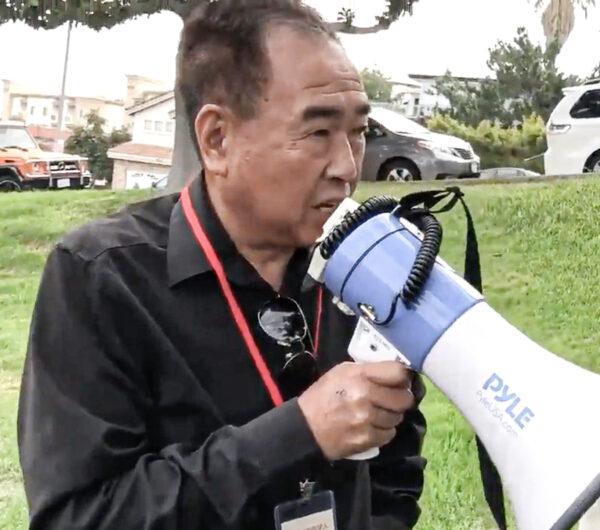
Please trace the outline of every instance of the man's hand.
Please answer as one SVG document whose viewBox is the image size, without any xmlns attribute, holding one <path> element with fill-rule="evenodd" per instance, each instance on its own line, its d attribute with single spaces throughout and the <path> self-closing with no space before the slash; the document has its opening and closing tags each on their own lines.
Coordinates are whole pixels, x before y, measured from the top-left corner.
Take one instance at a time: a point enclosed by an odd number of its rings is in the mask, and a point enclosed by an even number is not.
<svg viewBox="0 0 600 530">
<path fill-rule="evenodd" d="M 395 436 L 396 426 L 402 422 L 404 413 L 414 406 L 414 398 L 411 390 L 412 372 L 400 363 L 393 361 L 359 364 L 349 362 L 337 365 L 306 390 L 299 398 L 298 403 L 318 444 L 326 457 L 332 461 L 350 456 L 374 447 L 380 447 L 390 442 Z"/>
</svg>

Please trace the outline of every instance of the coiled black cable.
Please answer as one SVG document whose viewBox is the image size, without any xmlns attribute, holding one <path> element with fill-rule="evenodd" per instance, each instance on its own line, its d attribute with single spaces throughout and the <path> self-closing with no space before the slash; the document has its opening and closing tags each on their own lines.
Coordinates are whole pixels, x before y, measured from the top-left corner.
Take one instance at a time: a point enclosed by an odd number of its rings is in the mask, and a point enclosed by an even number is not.
<svg viewBox="0 0 600 530">
<path fill-rule="evenodd" d="M 364 202 L 354 211 L 347 213 L 341 222 L 327 237 L 320 245 L 319 249 L 324 259 L 329 259 L 337 249 L 343 241 L 348 236 L 363 223 L 379 214 L 391 212 L 400 205 L 400 201 L 394 197 L 386 196 L 377 196 L 371 198 Z"/>
<path fill-rule="evenodd" d="M 373 315 L 372 319 L 375 324 L 382 325 L 388 324 L 394 317 L 398 300 L 402 300 L 407 307 L 416 300 L 422 290 L 433 267 L 441 246 L 442 236 L 442 228 L 438 221 L 427 209 L 402 207 L 399 200 L 388 196 L 379 196 L 367 200 L 354 211 L 347 214 L 342 221 L 326 238 L 320 245 L 321 254 L 325 259 L 329 259 L 345 239 L 357 228 L 363 223 L 381 213 L 392 212 L 399 217 L 403 217 L 417 226 L 424 234 L 422 242 L 410 272 L 402 288 L 392 302 L 388 315 L 382 320 Z"/>
</svg>

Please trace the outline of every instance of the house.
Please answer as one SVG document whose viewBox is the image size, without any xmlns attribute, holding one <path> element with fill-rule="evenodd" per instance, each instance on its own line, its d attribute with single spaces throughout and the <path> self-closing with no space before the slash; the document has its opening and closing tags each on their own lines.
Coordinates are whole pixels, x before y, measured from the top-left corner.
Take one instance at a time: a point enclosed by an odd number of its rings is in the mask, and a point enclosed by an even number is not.
<svg viewBox="0 0 600 530">
<path fill-rule="evenodd" d="M 70 130 L 65 130 L 59 131 L 58 128 L 40 126 L 38 125 L 29 125 L 27 128 L 30 134 L 36 139 L 42 150 L 47 151 L 53 151 L 57 145 L 64 145 L 72 133 Z"/>
<path fill-rule="evenodd" d="M 6 121 L 10 120 L 10 80 L 0 79 L 0 121 Z"/>
<path fill-rule="evenodd" d="M 2 96 L 0 108 L 0 118 L 22 121 L 29 126 L 37 126 L 49 128 L 58 127 L 60 100 L 60 95 L 37 91 L 8 80 L 2 80 Z M 113 100 L 97 97 L 66 96 L 64 101 L 63 114 L 63 127 L 69 129 L 86 124 L 86 115 L 93 110 L 106 120 L 105 129 L 109 131 L 123 126 L 125 114 L 123 101 Z"/>
<path fill-rule="evenodd" d="M 410 101 L 407 105 L 412 109 L 412 114 L 408 117 L 415 118 L 426 118 L 431 117 L 437 108 L 444 109 L 449 107 L 449 101 L 445 97 L 438 94 L 436 88 L 436 84 L 444 75 L 418 74 L 409 74 L 408 78 L 421 86 L 420 93 L 412 95 Z M 476 77 L 470 77 L 452 76 L 453 79 L 475 86 L 479 85 L 483 79 Z"/>
<path fill-rule="evenodd" d="M 147 188 L 151 187 L 152 183 L 167 175 L 170 168 L 173 150 L 175 122 L 174 117 L 175 100 L 173 91 L 167 91 L 135 104 L 126 110 L 132 136 L 131 141 L 108 150 L 108 157 L 114 160 L 114 165 L 112 185 L 113 189 L 122 189 Z"/>
<path fill-rule="evenodd" d="M 395 104 L 395 108 L 410 118 L 418 117 L 418 109 L 419 99 L 423 90 L 422 85 L 406 76 L 406 77 L 400 79 L 397 77 L 392 80 L 392 99 Z"/>
</svg>

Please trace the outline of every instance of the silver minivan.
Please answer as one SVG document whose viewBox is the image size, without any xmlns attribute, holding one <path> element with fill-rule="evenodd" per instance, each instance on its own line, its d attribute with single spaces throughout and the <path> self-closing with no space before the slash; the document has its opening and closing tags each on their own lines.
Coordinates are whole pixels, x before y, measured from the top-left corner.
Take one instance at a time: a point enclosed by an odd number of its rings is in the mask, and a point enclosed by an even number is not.
<svg viewBox="0 0 600 530">
<path fill-rule="evenodd" d="M 366 136 L 366 151 L 361 180 L 372 181 L 391 181 L 404 182 L 414 180 L 432 180 L 450 178 L 477 177 L 480 170 L 480 160 L 469 143 L 456 137 L 432 132 L 395 111 L 384 107 L 374 106 L 369 116 L 369 124 Z"/>
</svg>

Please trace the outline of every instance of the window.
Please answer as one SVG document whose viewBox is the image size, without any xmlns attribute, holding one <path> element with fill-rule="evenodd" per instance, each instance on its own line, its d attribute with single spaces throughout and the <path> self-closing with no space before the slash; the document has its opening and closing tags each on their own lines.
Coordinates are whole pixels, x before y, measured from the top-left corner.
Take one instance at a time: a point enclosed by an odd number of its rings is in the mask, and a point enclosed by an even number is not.
<svg viewBox="0 0 600 530">
<path fill-rule="evenodd" d="M 80 110 L 79 117 L 82 118 L 83 118 L 84 114 L 84 111 L 82 110 Z"/>
<path fill-rule="evenodd" d="M 150 120 L 145 120 L 144 125 L 144 130 L 147 131 L 151 131 L 152 129 L 152 121 Z"/>
<path fill-rule="evenodd" d="M 47 116 L 48 112 L 48 109 L 45 107 L 44 106 L 42 113 L 43 111 L 43 116 Z"/>
<path fill-rule="evenodd" d="M 600 90 L 591 90 L 583 94 L 571 110 L 570 114 L 573 118 L 580 119 L 600 118 Z"/>
<path fill-rule="evenodd" d="M 173 121 L 169 121 L 167 122 L 166 123 L 166 132 L 170 132 L 169 133 L 173 132 L 174 128 L 174 123 Z"/>
<path fill-rule="evenodd" d="M 9 125 L 10 126 L 3 126 L 0 130 L 0 148 L 8 146 L 17 146 L 26 149 L 36 149 L 37 146 L 34 140 L 26 129 L 18 126 L 14 127 Z"/>
<path fill-rule="evenodd" d="M 368 139 L 371 139 L 380 137 L 385 136 L 385 133 L 379 125 L 373 120 L 369 118 L 367 130 L 364 136 Z"/>
<path fill-rule="evenodd" d="M 35 106 L 31 106 L 30 109 L 30 116 L 34 116 L 35 114 Z"/>
<path fill-rule="evenodd" d="M 154 128 L 156 132 L 162 132 L 163 130 L 163 122 L 161 121 L 155 121 L 154 124 Z"/>
</svg>

